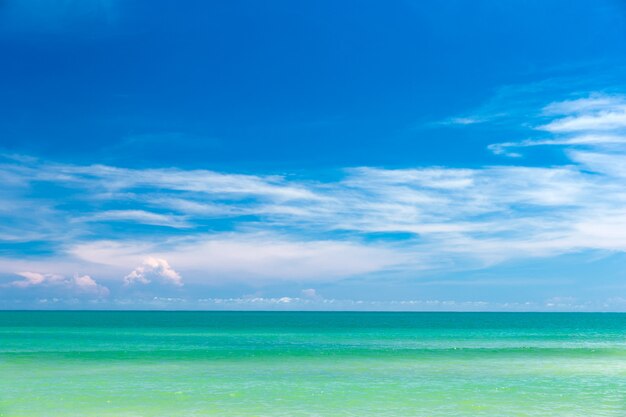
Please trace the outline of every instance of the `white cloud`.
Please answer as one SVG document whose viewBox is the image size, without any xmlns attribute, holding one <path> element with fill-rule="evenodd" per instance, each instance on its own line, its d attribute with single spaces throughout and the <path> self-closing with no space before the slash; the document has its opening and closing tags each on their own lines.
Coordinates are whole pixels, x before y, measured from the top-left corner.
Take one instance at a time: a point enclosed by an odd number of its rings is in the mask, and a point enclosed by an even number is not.
<svg viewBox="0 0 626 417">
<path fill-rule="evenodd" d="M 523 156 L 513 149 L 520 148 L 542 146 L 556 146 L 601 148 L 605 152 L 618 150 L 623 152 L 626 144 L 626 114 L 626 96 L 620 95 L 604 95 L 596 93 L 584 98 L 554 102 L 544 107 L 542 113 L 550 118 L 550 122 L 538 126 L 534 129 L 550 132 L 552 136 L 536 139 L 529 139 L 491 144 L 487 147 L 496 154 L 517 157 Z"/>
<path fill-rule="evenodd" d="M 553 102 L 547 105 L 543 109 L 543 114 L 550 116 L 569 116 L 573 114 L 581 114 L 600 111 L 611 111 L 616 108 L 626 104 L 626 100 L 623 96 L 617 95 L 606 95 L 599 93 L 592 93 L 587 96 L 575 99 Z"/>
<path fill-rule="evenodd" d="M 82 291 L 87 292 L 94 292 L 99 293 L 108 294 L 108 289 L 96 283 L 94 279 L 87 275 L 83 275 L 81 276 L 75 276 L 73 279 L 73 285 Z"/>
<path fill-rule="evenodd" d="M 200 277 L 201 282 L 238 281 L 265 282 L 274 280 L 315 281 L 327 281 L 339 278 L 376 272 L 407 261 L 404 256 L 387 248 L 340 241 L 299 241 L 284 236 L 269 234 L 227 234 L 201 235 L 191 239 L 170 241 L 166 244 L 167 250 L 159 252 L 157 247 L 138 243 L 117 244 L 107 241 L 76 245 L 72 250 L 73 254 L 84 261 L 113 266 L 120 268 L 137 257 L 151 256 L 125 278 L 127 283 L 148 283 L 155 278 L 167 278 L 174 284 L 178 275 L 172 270 L 164 259 L 183 266 L 185 271 L 193 272 Z M 168 271 L 168 276 L 160 276 Z"/>
<path fill-rule="evenodd" d="M 622 182 L 626 177 L 626 154 L 615 152 L 602 152 L 592 150 L 590 151 L 570 151 L 568 154 L 572 160 L 580 164 L 583 168 L 595 173 L 603 174 L 612 180 L 614 186 L 612 190 L 617 195 L 613 196 L 621 200 L 622 194 L 618 192 L 620 187 L 624 185 Z"/>
<path fill-rule="evenodd" d="M 492 144 L 487 147 L 496 155 L 503 155 L 511 157 L 522 157 L 521 153 L 509 150 L 518 148 L 544 146 L 576 146 L 599 147 L 607 148 L 617 146 L 626 145 L 626 136 L 590 133 L 588 134 L 537 140 L 529 139 L 517 142 L 507 142 Z"/>
<path fill-rule="evenodd" d="M 151 257 L 149 257 L 144 260 L 142 264 L 138 266 L 125 277 L 124 281 L 126 285 L 139 284 L 150 284 L 156 280 L 160 283 L 168 284 L 176 286 L 183 286 L 182 278 L 180 274 L 171 267 L 166 259 Z"/>
<path fill-rule="evenodd" d="M 539 127 L 539 129 L 557 133 L 564 132 L 597 131 L 602 131 L 613 130 L 622 128 L 626 128 L 626 104 L 610 111 L 601 111 L 590 114 L 572 116 L 559 119 Z"/>
<path fill-rule="evenodd" d="M 15 274 L 21 276 L 24 280 L 14 281 L 8 285 L 20 288 L 26 288 L 32 286 L 41 284 L 47 281 L 50 282 L 58 281 L 59 279 L 63 279 L 63 277 L 56 275 L 46 275 L 38 273 L 25 271 L 27 272 L 19 272 Z"/>
<path fill-rule="evenodd" d="M 543 113 L 550 116 L 557 116 L 557 118 L 543 125 L 536 128 L 554 133 L 568 133 L 602 131 L 607 131 L 626 128 L 626 97 L 619 95 L 610 95 L 592 94 L 587 97 L 574 100 L 569 100 L 551 103 L 543 109 Z"/>
<path fill-rule="evenodd" d="M 141 224 L 164 226 L 175 228 L 186 228 L 191 227 L 184 216 L 179 216 L 167 214 L 156 213 L 143 210 L 109 210 L 90 215 L 75 218 L 74 221 L 83 221 L 87 222 L 102 221 L 112 221 L 133 222 Z"/>
<path fill-rule="evenodd" d="M 468 125 L 480 123 L 486 121 L 479 118 L 473 117 L 456 117 L 449 119 L 449 123 L 453 124 L 464 125 Z"/>
<path fill-rule="evenodd" d="M 11 236 L 28 235 L 28 229 L 37 229 L 37 239 L 54 242 L 63 248 L 67 264 L 75 261 L 125 273 L 131 265 L 143 264 L 126 277 L 128 282 L 167 281 L 162 275 L 168 268 L 156 261 L 166 259 L 184 273 L 186 282 L 285 281 L 319 282 L 380 273 L 411 272 L 440 268 L 449 270 L 479 267 L 513 259 L 564 254 L 583 250 L 626 251 L 626 222 L 621 214 L 626 208 L 626 134 L 612 122 L 596 119 L 604 128 L 580 127 L 564 133 L 533 130 L 541 137 L 492 145 L 492 150 L 503 153 L 529 146 L 563 146 L 569 161 L 564 165 L 537 167 L 514 164 L 463 169 L 444 167 L 424 167 L 401 169 L 361 167 L 347 168 L 339 179 L 326 181 L 303 180 L 293 177 L 230 174 L 204 170 L 160 169 L 126 169 L 100 165 L 84 166 L 52 163 L 30 159 L 6 160 L 0 167 L 0 178 L 8 179 L 2 191 L 7 209 L 0 212 L 4 224 L 18 225 L 0 232 Z M 625 97 L 593 95 L 588 98 L 553 103 L 543 108 L 540 129 L 557 122 L 620 112 L 626 104 Z M 120 221 L 168 225 L 174 230 L 163 231 L 158 239 L 139 228 L 128 234 L 100 229 L 96 239 L 93 221 L 106 223 Z M 54 201 L 33 198 L 35 184 L 49 184 L 68 191 L 68 199 L 76 206 L 87 205 L 89 214 L 79 215 Z M 0 268 L 14 268 L 19 262 L 0 259 Z M 216 219 L 220 222 L 218 233 L 205 226 Z M 156 266 L 142 262 L 149 257 L 155 258 Z M 168 279 L 175 284 L 180 276 L 177 272 Z M 398 240 L 389 235 L 402 234 Z M 35 206 L 31 213 L 24 208 Z"/>
<path fill-rule="evenodd" d="M 5 286 L 10 287 L 23 289 L 40 287 L 61 289 L 67 292 L 67 295 L 89 295 L 99 297 L 105 297 L 109 295 L 109 289 L 97 283 L 94 279 L 87 275 L 77 275 L 71 278 L 56 274 L 45 274 L 26 271 L 15 273 L 23 279 L 12 281 Z"/>
</svg>

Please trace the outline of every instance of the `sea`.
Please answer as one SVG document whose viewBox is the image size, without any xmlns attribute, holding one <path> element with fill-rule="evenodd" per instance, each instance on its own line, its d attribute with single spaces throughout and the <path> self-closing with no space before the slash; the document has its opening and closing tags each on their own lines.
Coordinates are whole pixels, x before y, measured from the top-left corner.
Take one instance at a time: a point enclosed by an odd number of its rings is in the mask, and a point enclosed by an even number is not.
<svg viewBox="0 0 626 417">
<path fill-rule="evenodd" d="M 581 417 L 626 416 L 626 314 L 600 313 L 496 313 L 254 312 L 68 311 L 1 311 L 0 316 L 0 416 L 152 417 L 201 416 L 353 416 L 357 417 L 444 416 L 448 417 L 511 416 Z"/>
</svg>

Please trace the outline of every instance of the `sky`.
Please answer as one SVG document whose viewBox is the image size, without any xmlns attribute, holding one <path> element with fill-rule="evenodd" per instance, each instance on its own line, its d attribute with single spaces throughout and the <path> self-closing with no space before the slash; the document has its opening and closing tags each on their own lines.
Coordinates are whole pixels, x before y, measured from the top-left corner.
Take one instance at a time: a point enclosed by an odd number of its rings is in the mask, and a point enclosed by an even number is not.
<svg viewBox="0 0 626 417">
<path fill-rule="evenodd" d="M 0 309 L 82 309 L 588 311 L 626 311 L 626 2 L 615 0 L 330 1 L 250 0 L 1 0 L 0 15 Z"/>
</svg>

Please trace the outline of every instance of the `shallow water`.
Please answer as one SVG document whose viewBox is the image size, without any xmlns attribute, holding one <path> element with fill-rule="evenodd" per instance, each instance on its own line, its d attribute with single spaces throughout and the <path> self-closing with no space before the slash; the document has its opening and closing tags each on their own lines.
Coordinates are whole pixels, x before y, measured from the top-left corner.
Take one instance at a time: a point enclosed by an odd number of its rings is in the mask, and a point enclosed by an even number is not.
<svg viewBox="0 0 626 417">
<path fill-rule="evenodd" d="M 0 312 L 0 416 L 443 416 L 626 416 L 626 314 L 527 313 L 314 313 L 222 312 Z"/>
</svg>

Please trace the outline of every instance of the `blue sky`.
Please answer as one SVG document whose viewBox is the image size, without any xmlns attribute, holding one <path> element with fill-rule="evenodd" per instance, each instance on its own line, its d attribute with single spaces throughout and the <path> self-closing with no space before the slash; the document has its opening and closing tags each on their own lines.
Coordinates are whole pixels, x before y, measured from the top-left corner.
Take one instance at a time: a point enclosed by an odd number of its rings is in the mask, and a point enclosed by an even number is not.
<svg viewBox="0 0 626 417">
<path fill-rule="evenodd" d="M 582 1 L 270 1 L 6 0 L 0 3 L 0 222 L 0 308 L 89 308 L 486 310 L 626 310 L 626 6 L 618 0 Z"/>
</svg>

